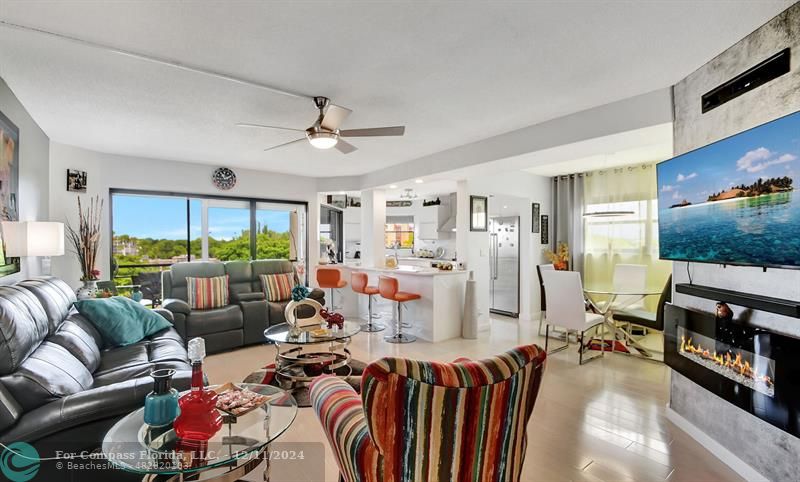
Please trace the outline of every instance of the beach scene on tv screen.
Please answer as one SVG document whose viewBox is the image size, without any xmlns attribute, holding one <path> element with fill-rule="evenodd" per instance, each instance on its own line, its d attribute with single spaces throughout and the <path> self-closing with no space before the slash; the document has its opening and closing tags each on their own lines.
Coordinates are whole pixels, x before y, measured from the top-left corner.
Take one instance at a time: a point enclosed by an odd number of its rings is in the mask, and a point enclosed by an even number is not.
<svg viewBox="0 0 800 482">
<path fill-rule="evenodd" d="M 765 266 L 800 266 L 800 202 L 797 191 L 800 180 L 800 112 L 799 112 L 659 164 L 658 169 L 659 241 L 661 258 L 667 259 Z"/>
</svg>

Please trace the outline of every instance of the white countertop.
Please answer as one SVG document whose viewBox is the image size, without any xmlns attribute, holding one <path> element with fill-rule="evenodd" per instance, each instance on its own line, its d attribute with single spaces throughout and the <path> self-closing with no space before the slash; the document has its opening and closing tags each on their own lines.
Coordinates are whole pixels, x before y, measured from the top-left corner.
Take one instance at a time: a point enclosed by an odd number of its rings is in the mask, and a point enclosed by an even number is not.
<svg viewBox="0 0 800 482">
<path fill-rule="evenodd" d="M 399 256 L 398 259 L 401 260 L 423 261 L 452 261 L 447 259 L 432 258 L 413 256 Z"/>
<path fill-rule="evenodd" d="M 357 263 L 344 263 L 346 264 L 323 265 L 317 265 L 324 267 L 335 267 L 339 268 L 378 272 L 383 273 L 422 276 L 455 275 L 462 274 L 466 274 L 466 270 L 441 270 L 433 268 L 414 266 L 400 265 L 396 268 L 374 267 L 363 267 Z"/>
</svg>

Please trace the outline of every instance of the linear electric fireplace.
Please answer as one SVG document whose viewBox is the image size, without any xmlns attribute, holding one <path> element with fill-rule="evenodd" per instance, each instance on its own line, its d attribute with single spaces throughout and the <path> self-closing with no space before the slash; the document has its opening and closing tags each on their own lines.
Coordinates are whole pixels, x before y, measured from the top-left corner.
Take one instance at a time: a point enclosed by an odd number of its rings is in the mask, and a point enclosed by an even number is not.
<svg viewBox="0 0 800 482">
<path fill-rule="evenodd" d="M 735 321 L 719 321 L 712 315 L 667 304 L 665 308 L 665 338 L 664 359 L 669 366 L 705 389 L 769 423 L 795 436 L 800 438 L 800 339 L 795 338 L 739 324 Z"/>
</svg>

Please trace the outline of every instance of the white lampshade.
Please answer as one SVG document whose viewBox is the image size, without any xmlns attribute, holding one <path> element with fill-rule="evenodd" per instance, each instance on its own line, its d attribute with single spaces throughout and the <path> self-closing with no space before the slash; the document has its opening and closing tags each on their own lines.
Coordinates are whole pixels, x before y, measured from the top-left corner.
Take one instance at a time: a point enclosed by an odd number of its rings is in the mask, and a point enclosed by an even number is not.
<svg viewBox="0 0 800 482">
<path fill-rule="evenodd" d="M 64 255 L 65 249 L 64 224 L 59 222 L 43 222 L 27 221 L 25 222 L 2 222 L 2 234 L 6 250 L 5 255 L 11 257 L 52 256 L 59 256 Z"/>
</svg>

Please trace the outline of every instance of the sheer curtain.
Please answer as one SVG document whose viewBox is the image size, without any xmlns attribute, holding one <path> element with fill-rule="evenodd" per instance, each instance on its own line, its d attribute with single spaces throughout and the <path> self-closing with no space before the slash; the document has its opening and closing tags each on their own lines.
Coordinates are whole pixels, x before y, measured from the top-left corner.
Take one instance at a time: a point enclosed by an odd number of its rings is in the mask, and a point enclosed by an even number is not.
<svg viewBox="0 0 800 482">
<path fill-rule="evenodd" d="M 662 287 L 671 272 L 671 262 L 658 260 L 658 217 L 656 171 L 654 165 L 649 164 L 591 172 L 584 175 L 584 208 L 586 213 L 602 213 L 612 211 L 627 211 L 633 214 L 611 216 L 591 215 L 584 217 L 584 281 L 587 286 L 611 287 L 614 267 L 618 263 L 648 265 L 648 287 Z M 647 300 L 650 306 L 654 300 Z"/>
<path fill-rule="evenodd" d="M 584 269 L 584 225 L 583 221 L 584 199 L 584 174 L 574 174 L 567 176 L 558 176 L 553 178 L 553 229 L 550 237 L 551 249 L 555 251 L 560 243 L 565 243 L 569 246 L 570 252 L 569 266 L 571 270 L 583 273 Z"/>
</svg>

